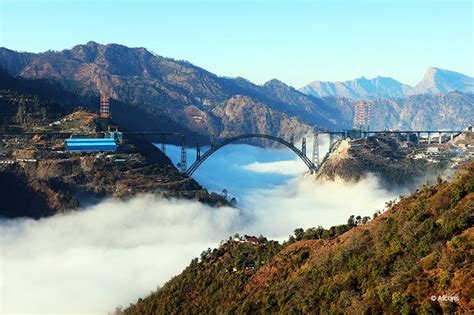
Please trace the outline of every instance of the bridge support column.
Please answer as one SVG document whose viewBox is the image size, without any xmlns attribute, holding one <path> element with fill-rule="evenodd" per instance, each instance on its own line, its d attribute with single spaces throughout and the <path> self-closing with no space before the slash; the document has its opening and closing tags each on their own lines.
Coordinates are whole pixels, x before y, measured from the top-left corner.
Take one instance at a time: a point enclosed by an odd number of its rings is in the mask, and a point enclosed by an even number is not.
<svg viewBox="0 0 474 315">
<path fill-rule="evenodd" d="M 428 144 L 431 144 L 431 132 L 428 132 Z"/>
<path fill-rule="evenodd" d="M 453 141 L 454 137 L 454 133 L 452 131 L 450 134 L 450 141 Z"/>
<path fill-rule="evenodd" d="M 313 164 L 319 167 L 319 136 L 317 132 L 315 130 L 313 133 L 313 145 L 312 160 Z"/>
<path fill-rule="evenodd" d="M 439 138 L 438 141 L 439 139 L 439 144 L 442 144 L 442 133 L 441 132 L 437 133 L 439 134 Z"/>
<path fill-rule="evenodd" d="M 303 155 L 306 156 L 306 139 L 304 136 L 302 139 L 302 148 L 301 150 Z"/>
<path fill-rule="evenodd" d="M 182 139 L 181 157 L 181 170 L 184 174 L 186 172 L 187 168 L 187 163 L 186 148 L 186 144 L 185 137 L 183 134 Z"/>
<path fill-rule="evenodd" d="M 421 140 L 420 141 L 421 133 L 419 132 L 417 132 L 417 144 L 420 144 Z"/>
<path fill-rule="evenodd" d="M 331 133 L 329 133 L 329 150 L 330 152 L 333 145 L 334 139 L 334 135 Z"/>
<path fill-rule="evenodd" d="M 199 161 L 201 159 L 201 155 L 200 146 L 199 140 L 197 140 L 196 147 L 196 160 Z"/>
</svg>

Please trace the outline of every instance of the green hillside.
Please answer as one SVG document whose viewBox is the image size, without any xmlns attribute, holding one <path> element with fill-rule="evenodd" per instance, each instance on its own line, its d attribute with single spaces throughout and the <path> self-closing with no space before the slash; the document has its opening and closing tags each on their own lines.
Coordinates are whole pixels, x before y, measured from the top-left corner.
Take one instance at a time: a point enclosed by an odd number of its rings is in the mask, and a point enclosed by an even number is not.
<svg viewBox="0 0 474 315">
<path fill-rule="evenodd" d="M 367 218 L 351 218 L 347 224 L 327 230 L 316 228 L 305 231 L 298 229 L 288 242 L 282 245 L 264 240 L 259 244 L 240 243 L 229 240 L 216 249 L 203 252 L 200 260 L 196 259 L 179 275 L 173 278 L 159 290 L 123 311 L 127 314 L 285 314 L 350 313 L 355 314 L 374 313 L 429 314 L 458 312 L 468 313 L 473 311 L 473 264 L 474 162 L 463 167 L 457 179 L 451 182 L 440 182 L 433 187 L 424 186 L 408 197 L 403 198 L 382 214 L 367 222 Z"/>
</svg>

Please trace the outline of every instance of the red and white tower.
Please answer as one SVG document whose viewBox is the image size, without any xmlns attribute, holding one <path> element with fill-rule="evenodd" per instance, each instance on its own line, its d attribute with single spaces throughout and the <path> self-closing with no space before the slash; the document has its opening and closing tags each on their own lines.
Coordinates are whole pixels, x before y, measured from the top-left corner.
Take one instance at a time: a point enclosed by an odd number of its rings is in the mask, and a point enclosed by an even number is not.
<svg viewBox="0 0 474 315">
<path fill-rule="evenodd" d="M 372 108 L 373 103 L 369 101 L 366 106 L 367 106 L 367 110 L 366 123 L 366 130 L 369 131 L 370 129 L 371 120 Z"/>
<path fill-rule="evenodd" d="M 353 104 L 354 108 L 353 125 L 353 129 L 358 129 L 359 125 L 359 104 L 360 103 L 356 102 Z"/>
<path fill-rule="evenodd" d="M 109 97 L 104 95 L 101 95 L 100 98 L 100 117 L 102 118 L 109 119 L 110 117 L 110 110 L 109 105 L 110 107 L 109 101 Z"/>
</svg>

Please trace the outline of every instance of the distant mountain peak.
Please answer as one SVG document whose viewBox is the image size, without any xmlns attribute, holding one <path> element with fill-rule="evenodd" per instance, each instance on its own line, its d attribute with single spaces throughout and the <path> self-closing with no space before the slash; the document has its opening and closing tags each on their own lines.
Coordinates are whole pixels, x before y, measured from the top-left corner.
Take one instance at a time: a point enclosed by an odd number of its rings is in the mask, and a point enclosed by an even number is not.
<svg viewBox="0 0 474 315">
<path fill-rule="evenodd" d="M 85 46 L 92 47 L 102 46 L 102 44 L 100 44 L 94 41 L 88 41 L 85 45 Z M 77 45 L 80 46 L 84 46 L 82 45 Z"/>
<path fill-rule="evenodd" d="M 442 69 L 434 67 L 429 67 L 426 72 L 423 78 L 414 88 L 412 94 L 433 94 L 446 93 L 452 91 L 458 91 L 470 93 L 474 93 L 474 78 L 470 77 L 454 71 Z"/>
<path fill-rule="evenodd" d="M 403 84 L 390 77 L 377 76 L 371 79 L 362 76 L 352 80 L 342 82 L 338 81 L 333 82 L 313 81 L 299 90 L 305 93 L 317 97 L 345 97 L 355 99 L 360 99 L 403 97 L 419 94 L 430 94 L 447 93 L 453 91 L 458 91 L 468 93 L 474 93 L 474 79 L 460 73 L 431 66 L 426 71 L 421 81 L 414 87 Z"/>
<path fill-rule="evenodd" d="M 266 82 L 265 82 L 263 86 L 273 86 L 288 87 L 288 85 L 282 81 L 275 78 L 274 78 L 270 80 Z"/>
<path fill-rule="evenodd" d="M 385 97 L 403 97 L 410 87 L 403 84 L 391 78 L 379 76 L 370 79 L 364 76 L 362 76 L 353 80 L 340 82 L 341 81 L 331 82 L 314 81 L 299 90 L 311 96 L 322 97 L 326 97 L 330 96 L 335 97 L 343 97 L 355 99 L 369 98 L 377 98 L 382 95 Z"/>
</svg>

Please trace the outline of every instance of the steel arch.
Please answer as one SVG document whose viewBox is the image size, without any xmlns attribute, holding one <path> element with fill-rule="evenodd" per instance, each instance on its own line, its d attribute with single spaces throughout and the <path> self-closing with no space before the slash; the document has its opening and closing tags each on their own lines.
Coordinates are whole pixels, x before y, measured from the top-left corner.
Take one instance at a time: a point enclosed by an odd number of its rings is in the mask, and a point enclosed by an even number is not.
<svg viewBox="0 0 474 315">
<path fill-rule="evenodd" d="M 191 176 L 204 161 L 221 148 L 233 142 L 244 139 L 253 138 L 260 138 L 272 140 L 284 145 L 292 150 L 305 163 L 310 171 L 314 171 L 317 170 L 317 166 L 305 155 L 296 147 L 292 144 L 278 137 L 270 135 L 262 134 L 245 134 L 226 139 L 220 143 L 215 145 L 203 154 L 199 160 L 197 160 L 190 166 L 186 172 L 187 176 Z"/>
</svg>

